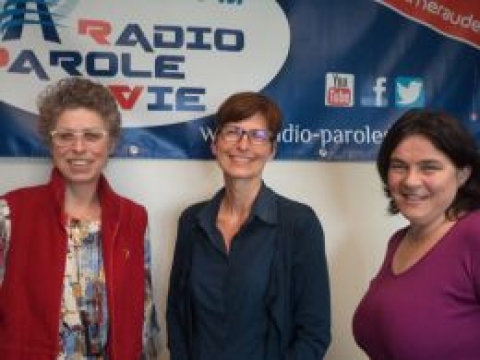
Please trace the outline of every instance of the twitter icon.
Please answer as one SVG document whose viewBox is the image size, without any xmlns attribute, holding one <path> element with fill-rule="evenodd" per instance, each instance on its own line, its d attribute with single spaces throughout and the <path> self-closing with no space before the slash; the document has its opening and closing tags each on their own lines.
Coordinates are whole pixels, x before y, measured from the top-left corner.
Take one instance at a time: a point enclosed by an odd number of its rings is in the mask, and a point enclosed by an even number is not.
<svg viewBox="0 0 480 360">
<path fill-rule="evenodd" d="M 423 79 L 414 77 L 397 77 L 395 83 L 395 101 L 396 107 L 401 108 L 411 108 L 424 107 L 425 103 L 425 95 L 424 84 Z"/>
</svg>

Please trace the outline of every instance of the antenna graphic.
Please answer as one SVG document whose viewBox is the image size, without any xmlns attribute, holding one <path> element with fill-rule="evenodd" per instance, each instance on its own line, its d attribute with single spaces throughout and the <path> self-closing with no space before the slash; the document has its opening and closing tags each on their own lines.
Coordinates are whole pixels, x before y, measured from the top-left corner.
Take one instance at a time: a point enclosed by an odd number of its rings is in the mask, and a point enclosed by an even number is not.
<svg viewBox="0 0 480 360">
<path fill-rule="evenodd" d="M 50 5 L 56 5 L 59 0 L 6 0 L 4 4 L 3 8 L 0 12 L 0 33 L 3 33 L 3 41 L 14 40 L 20 40 L 23 29 L 25 25 L 38 25 L 41 27 L 44 39 L 48 41 L 60 43 L 60 39 L 54 23 L 53 16 L 49 8 Z"/>
</svg>

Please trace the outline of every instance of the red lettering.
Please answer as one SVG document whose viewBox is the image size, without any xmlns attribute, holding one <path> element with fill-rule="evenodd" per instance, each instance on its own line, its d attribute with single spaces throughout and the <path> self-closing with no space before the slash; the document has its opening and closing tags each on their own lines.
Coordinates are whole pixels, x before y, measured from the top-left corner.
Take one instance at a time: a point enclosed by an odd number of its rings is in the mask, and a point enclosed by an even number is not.
<svg viewBox="0 0 480 360">
<path fill-rule="evenodd" d="M 336 106 L 351 106 L 353 105 L 352 101 L 352 97 L 350 89 L 346 88 L 330 88 L 329 90 L 328 88 L 327 99 L 327 105 Z"/>
<path fill-rule="evenodd" d="M 137 101 L 140 95 L 144 88 L 140 86 L 136 86 L 131 89 L 129 86 L 123 85 L 109 85 L 109 88 L 116 99 L 118 103 L 121 108 L 127 110 L 131 110 Z"/>
<path fill-rule="evenodd" d="M 81 35 L 89 35 L 97 44 L 104 45 L 109 45 L 110 43 L 107 38 L 112 32 L 112 27 L 110 23 L 105 21 L 100 20 L 80 19 L 78 23 L 78 33 Z"/>
<path fill-rule="evenodd" d="M 6 66 L 9 62 L 9 55 L 8 50 L 4 48 L 0 48 L 0 67 L 2 67 Z"/>
</svg>

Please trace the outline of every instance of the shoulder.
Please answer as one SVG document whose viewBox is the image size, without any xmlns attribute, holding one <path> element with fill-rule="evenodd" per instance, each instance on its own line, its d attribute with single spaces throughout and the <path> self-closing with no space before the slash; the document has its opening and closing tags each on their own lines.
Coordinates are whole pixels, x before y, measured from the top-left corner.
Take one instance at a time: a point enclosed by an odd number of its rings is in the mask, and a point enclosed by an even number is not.
<svg viewBox="0 0 480 360">
<path fill-rule="evenodd" d="M 294 252 L 308 252 L 317 253 L 316 249 L 323 251 L 324 243 L 324 233 L 322 225 L 313 208 L 306 204 L 278 194 L 276 194 L 276 200 L 278 216 L 279 232 L 279 238 L 283 240 L 279 242 L 288 248 L 293 247 Z"/>
<path fill-rule="evenodd" d="M 448 256 L 452 257 L 455 253 L 463 258 L 464 268 L 472 272 L 472 278 L 478 279 L 478 284 L 480 287 L 480 210 L 475 210 L 460 218 L 455 225 L 450 231 L 449 235 L 450 241 L 446 242 L 449 244 L 448 251 Z"/>
<path fill-rule="evenodd" d="M 180 217 L 180 221 L 191 221 L 197 217 L 198 215 L 205 207 L 209 202 L 210 201 L 202 201 L 190 205 L 185 208 L 181 213 Z"/>
<path fill-rule="evenodd" d="M 127 214 L 130 216 L 138 216 L 146 218 L 147 212 L 145 206 L 119 193 L 111 187 L 107 179 L 102 175 L 99 181 L 97 189 L 100 199 L 102 207 L 106 207 L 109 211 L 112 210 L 117 210 L 121 213 Z"/>
<path fill-rule="evenodd" d="M 14 207 L 17 203 L 21 203 L 25 206 L 37 206 L 36 203 L 43 200 L 45 196 L 50 196 L 48 190 L 48 186 L 45 184 L 39 184 L 41 185 L 36 185 L 15 189 L 5 193 L 2 197 L 9 205 Z"/>
<path fill-rule="evenodd" d="M 408 229 L 408 225 L 395 231 L 390 237 L 387 244 L 387 257 L 388 255 L 389 254 L 393 254 L 393 253 L 397 248 L 404 237 Z"/>
<path fill-rule="evenodd" d="M 24 196 L 29 196 L 33 194 L 38 193 L 45 192 L 48 188 L 47 184 L 38 184 L 36 185 L 28 186 L 15 189 L 8 192 L 3 195 L 2 197 L 8 198 Z"/>
<path fill-rule="evenodd" d="M 137 202 L 132 199 L 123 196 L 119 196 L 119 197 L 125 206 L 133 211 L 140 212 L 146 212 L 146 210 L 145 206 Z"/>
<path fill-rule="evenodd" d="M 206 200 L 201 202 L 195 203 L 187 207 L 181 212 L 177 226 L 177 233 L 175 245 L 175 257 L 179 262 L 186 261 L 190 258 L 195 236 L 195 231 L 198 227 L 197 225 L 199 221 L 198 218 L 199 214 L 208 203 Z"/>
<path fill-rule="evenodd" d="M 475 210 L 460 218 L 454 228 L 454 235 L 458 237 L 464 238 L 469 244 L 480 248 L 480 210 Z"/>
<path fill-rule="evenodd" d="M 400 241 L 405 235 L 408 230 L 409 226 L 405 226 L 401 228 L 393 232 L 394 233 L 390 236 L 389 243 L 396 243 Z"/>
<path fill-rule="evenodd" d="M 458 222 L 460 224 L 463 226 L 476 226 L 480 227 L 480 210 L 475 210 L 471 212 L 460 218 Z"/>
<path fill-rule="evenodd" d="M 148 216 L 146 207 L 129 198 L 119 194 L 112 190 L 107 193 L 104 191 L 100 191 L 102 211 L 105 211 L 106 217 L 109 218 L 119 218 L 123 224 L 136 228 L 143 228 L 147 226 L 148 220 Z"/>
<path fill-rule="evenodd" d="M 289 219 L 293 221 L 298 221 L 302 222 L 309 221 L 318 222 L 318 218 L 313 208 L 309 205 L 290 198 L 284 196 L 277 193 L 275 193 L 276 200 L 280 221 L 285 219 Z"/>
<path fill-rule="evenodd" d="M 129 215 L 130 217 L 143 220 L 146 221 L 148 217 L 146 207 L 143 205 L 129 198 L 123 196 L 119 196 L 120 201 L 124 204 L 122 206 Z"/>
<path fill-rule="evenodd" d="M 10 209 L 8 203 L 5 199 L 0 197 L 0 226 L 3 219 L 8 219 L 10 215 Z M 0 236 L 1 238 L 1 234 L 0 232 Z"/>
</svg>

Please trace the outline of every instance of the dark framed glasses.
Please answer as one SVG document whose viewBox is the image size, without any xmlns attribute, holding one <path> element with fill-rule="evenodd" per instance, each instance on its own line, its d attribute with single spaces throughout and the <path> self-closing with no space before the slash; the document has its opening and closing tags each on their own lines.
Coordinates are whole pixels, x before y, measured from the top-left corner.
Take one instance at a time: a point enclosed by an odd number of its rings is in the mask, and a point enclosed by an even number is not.
<svg viewBox="0 0 480 360">
<path fill-rule="evenodd" d="M 249 142 L 253 145 L 263 145 L 268 143 L 273 140 L 273 136 L 272 132 L 267 129 L 251 129 L 247 130 L 237 126 L 229 125 L 222 128 L 217 134 L 226 142 L 235 143 L 239 141 L 246 135 Z"/>
</svg>

